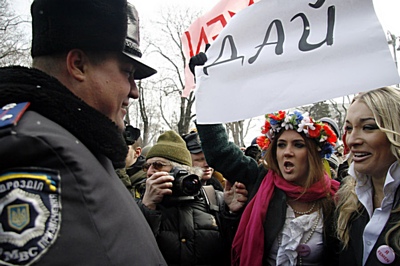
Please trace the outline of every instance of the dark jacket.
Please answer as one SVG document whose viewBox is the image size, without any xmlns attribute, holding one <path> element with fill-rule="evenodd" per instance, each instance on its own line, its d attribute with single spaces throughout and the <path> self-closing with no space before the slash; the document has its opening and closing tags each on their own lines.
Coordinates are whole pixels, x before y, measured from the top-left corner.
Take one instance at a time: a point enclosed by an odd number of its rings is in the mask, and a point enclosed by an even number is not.
<svg viewBox="0 0 400 266">
<path fill-rule="evenodd" d="M 216 125 L 197 125 L 197 129 L 201 140 L 202 148 L 208 163 L 212 167 L 223 174 L 225 178 L 231 182 L 239 181 L 245 184 L 249 192 L 248 202 L 255 196 L 262 181 L 268 172 L 263 165 L 259 166 L 255 160 L 245 155 L 236 144 L 229 142 L 225 129 L 221 124 Z M 264 254 L 268 254 L 276 237 L 283 227 L 286 215 L 286 194 L 276 187 L 269 206 L 264 224 L 264 227 L 268 233 L 265 237 L 265 241 Z M 324 239 L 324 265 L 335 265 L 337 260 L 335 253 L 337 241 L 333 236 L 333 226 L 331 217 L 326 217 L 324 227 L 325 232 Z M 266 265 L 266 257 L 264 256 L 264 264 Z"/>
<path fill-rule="evenodd" d="M 207 202 L 205 192 L 202 188 L 200 195 L 188 200 L 180 200 L 164 198 L 163 202 L 157 205 L 157 210 L 149 210 L 141 201 L 138 203 L 153 231 L 160 249 L 169 265 L 229 265 L 229 245 L 227 249 L 223 229 L 224 223 L 221 219 L 221 213 L 212 210 Z M 223 196 L 221 191 L 216 191 L 216 200 L 220 209 L 224 209 Z"/>
<path fill-rule="evenodd" d="M 134 184 L 140 180 L 135 180 L 140 176 L 140 178 L 139 179 L 144 175 L 145 178 L 146 176 L 146 175 L 144 171 L 142 170 L 142 166 L 146 161 L 145 157 L 141 155 L 140 155 L 134 164 L 126 168 L 126 172 L 130 178 L 133 185 Z"/>
<path fill-rule="evenodd" d="M 360 210 L 361 215 L 354 214 L 351 220 L 350 239 L 348 248 L 344 250 L 340 253 L 339 260 L 340 265 L 358 266 L 359 265 L 361 266 L 363 261 L 363 233 L 366 226 L 369 221 L 369 217 L 368 213 L 363 206 L 361 212 Z M 376 255 L 377 249 L 382 245 L 386 245 L 385 236 L 389 229 L 391 229 L 393 224 L 397 224 L 400 220 L 400 213 L 399 212 L 395 213 L 391 213 L 389 219 L 378 238 L 378 239 L 370 253 L 365 265 L 369 266 L 386 265 L 400 265 L 400 250 L 395 250 L 397 254 L 393 263 L 389 264 L 384 264 L 379 261 Z M 392 210 L 398 208 L 400 203 L 400 186 L 397 190 L 395 199 L 393 205 Z M 394 250 L 395 248 L 393 244 L 389 243 L 389 244 Z"/>
<path fill-rule="evenodd" d="M 19 123 L 4 125 L 0 128 L 0 207 L 0 218 L 1 226 L 0 235 L 1 243 L 0 264 L 6 263 L 18 265 L 33 262 L 37 265 L 166 265 L 150 229 L 137 205 L 115 173 L 114 166 L 121 166 L 124 162 L 127 150 L 121 135 L 113 122 L 75 96 L 71 92 L 55 79 L 38 70 L 17 67 L 0 69 L 0 106 L 15 102 L 31 102 L 28 110 L 19 112 L 21 118 Z"/>
<path fill-rule="evenodd" d="M 259 173 L 258 163 L 253 158 L 244 155 L 243 151 L 235 144 L 229 141 L 224 127 L 220 124 L 214 125 L 197 125 L 197 129 L 199 134 L 203 151 L 208 164 L 217 171 L 221 173 L 225 178 L 233 184 L 236 180 L 245 184 L 248 191 L 251 192 Z"/>
</svg>

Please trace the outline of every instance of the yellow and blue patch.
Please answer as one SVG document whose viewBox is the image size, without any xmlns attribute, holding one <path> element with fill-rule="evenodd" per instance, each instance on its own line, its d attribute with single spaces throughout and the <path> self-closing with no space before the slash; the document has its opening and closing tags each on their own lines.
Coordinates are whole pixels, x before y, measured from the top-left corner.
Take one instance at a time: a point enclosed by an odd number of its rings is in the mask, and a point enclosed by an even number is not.
<svg viewBox="0 0 400 266">
<path fill-rule="evenodd" d="M 60 177 L 58 172 L 47 169 L 29 168 L 13 169 L 0 174 L 0 264 L 11 265 L 29 265 L 38 260 L 56 240 L 59 232 L 61 221 L 61 200 Z"/>
</svg>

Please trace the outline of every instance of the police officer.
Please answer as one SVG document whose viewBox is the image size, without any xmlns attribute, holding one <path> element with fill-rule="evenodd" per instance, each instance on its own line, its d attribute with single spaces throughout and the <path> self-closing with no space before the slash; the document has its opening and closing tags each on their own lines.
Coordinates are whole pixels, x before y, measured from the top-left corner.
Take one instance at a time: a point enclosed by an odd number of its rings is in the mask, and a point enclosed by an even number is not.
<svg viewBox="0 0 400 266">
<path fill-rule="evenodd" d="M 166 265 L 151 231 L 137 205 L 115 173 L 114 168 L 123 166 L 128 151 L 122 135 L 129 98 L 138 98 L 138 90 L 134 80 L 152 76 L 156 71 L 142 61 L 139 46 L 139 32 L 138 15 L 134 7 L 123 0 L 34 0 L 31 7 L 33 34 L 31 54 L 33 58 L 33 68 L 14 66 L 0 69 L 0 180 L 0 265 Z"/>
</svg>

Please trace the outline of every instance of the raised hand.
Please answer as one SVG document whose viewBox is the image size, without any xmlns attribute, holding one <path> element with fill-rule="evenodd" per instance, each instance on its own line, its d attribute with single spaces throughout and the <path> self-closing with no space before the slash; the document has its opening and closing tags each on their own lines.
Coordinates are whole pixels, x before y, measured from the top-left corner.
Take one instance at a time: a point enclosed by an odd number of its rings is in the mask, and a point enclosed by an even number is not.
<svg viewBox="0 0 400 266">
<path fill-rule="evenodd" d="M 244 206 L 247 200 L 248 191 L 247 190 L 244 184 L 239 182 L 235 182 L 233 186 L 232 185 L 227 179 L 226 184 L 224 190 L 224 200 L 226 204 L 231 212 L 237 212 L 241 210 Z"/>
</svg>

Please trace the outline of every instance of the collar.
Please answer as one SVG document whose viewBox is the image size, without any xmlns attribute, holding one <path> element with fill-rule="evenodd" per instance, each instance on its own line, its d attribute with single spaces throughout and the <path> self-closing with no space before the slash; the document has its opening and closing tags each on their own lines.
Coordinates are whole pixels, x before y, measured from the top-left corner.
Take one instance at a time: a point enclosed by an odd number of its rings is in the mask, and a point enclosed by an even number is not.
<svg viewBox="0 0 400 266">
<path fill-rule="evenodd" d="M 0 68 L 0 107 L 10 103 L 30 102 L 29 110 L 32 110 L 42 115 L 63 127 L 77 138 L 95 154 L 103 154 L 111 160 L 116 168 L 124 167 L 126 157 L 128 150 L 122 135 L 116 124 L 103 114 L 98 111 L 87 104 L 75 95 L 56 79 L 37 69 L 15 66 L 12 67 Z"/>
<path fill-rule="evenodd" d="M 359 173 L 354 169 L 354 164 L 353 161 L 350 165 L 348 172 L 353 178 L 357 180 L 356 186 L 355 190 L 360 202 L 362 203 L 368 212 L 371 218 L 373 211 L 373 204 L 371 200 L 373 191 L 371 179 L 368 175 Z M 393 203 L 396 191 L 400 184 L 400 166 L 397 160 L 389 168 L 385 178 L 384 187 L 384 199 L 383 201 L 385 205 Z"/>
</svg>

